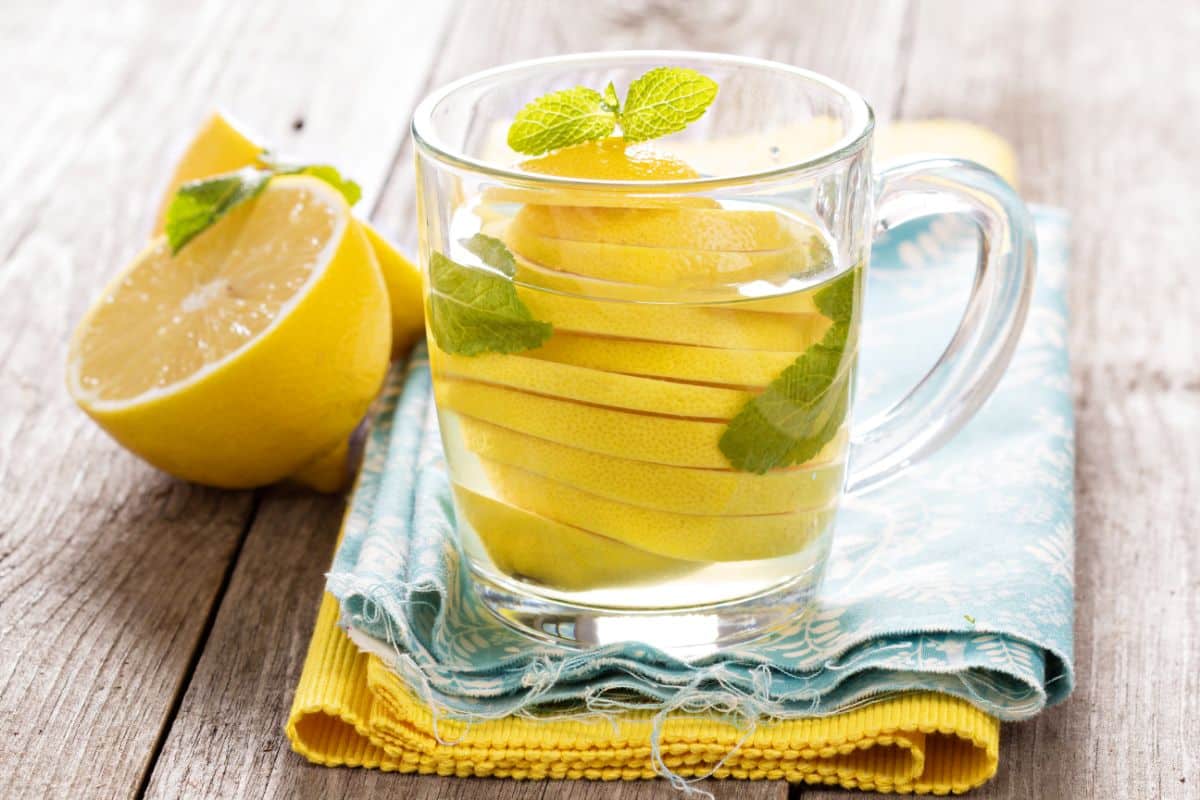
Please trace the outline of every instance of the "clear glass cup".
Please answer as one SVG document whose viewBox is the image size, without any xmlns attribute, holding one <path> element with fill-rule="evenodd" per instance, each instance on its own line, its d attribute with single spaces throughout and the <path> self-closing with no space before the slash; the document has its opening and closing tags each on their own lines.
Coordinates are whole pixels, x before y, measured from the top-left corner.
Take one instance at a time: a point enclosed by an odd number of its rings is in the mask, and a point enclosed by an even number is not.
<svg viewBox="0 0 1200 800">
<path fill-rule="evenodd" d="M 870 489 L 941 445 L 970 418 L 997 383 L 1016 345 L 1029 301 L 1035 264 L 1033 229 L 1027 210 L 1005 181 L 978 164 L 950 159 L 915 161 L 874 174 L 871 159 L 873 113 L 859 94 L 816 73 L 758 59 L 689 52 L 612 52 L 528 61 L 472 75 L 431 94 L 414 114 L 421 262 L 426 278 L 428 334 L 435 395 L 463 552 L 484 603 L 507 623 L 537 638 L 577 645 L 641 639 L 681 653 L 699 653 L 769 632 L 807 609 L 822 575 L 841 495 Z M 959 330 L 929 374 L 889 411 L 863 423 L 849 421 L 865 275 L 873 236 L 914 217 L 948 211 L 968 212 L 983 233 L 977 278 Z M 507 148 L 505 131 L 522 105 L 548 92 L 576 86 L 624 88 L 643 72 L 663 65 L 692 68 L 719 82 L 719 94 L 705 115 L 680 133 L 634 147 L 612 139 L 531 159 Z M 464 297 L 478 306 L 462 318 Z"/>
</svg>

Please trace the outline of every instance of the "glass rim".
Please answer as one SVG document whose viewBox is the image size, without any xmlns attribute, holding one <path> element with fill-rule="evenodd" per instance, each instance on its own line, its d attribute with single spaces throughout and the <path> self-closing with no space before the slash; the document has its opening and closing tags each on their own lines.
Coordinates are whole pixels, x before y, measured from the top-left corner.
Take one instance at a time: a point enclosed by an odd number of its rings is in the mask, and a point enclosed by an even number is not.
<svg viewBox="0 0 1200 800">
<path fill-rule="evenodd" d="M 674 50 L 622 50 L 618 51 L 597 51 L 546 57 L 515 62 L 472 73 L 434 90 L 420 102 L 412 117 L 411 132 L 416 147 L 442 164 L 482 174 L 513 184 L 596 190 L 655 192 L 683 191 L 692 192 L 778 179 L 785 176 L 816 171 L 855 155 L 865 147 L 873 132 L 875 119 L 873 109 L 859 93 L 843 84 L 814 71 L 762 58 L 700 51 Z M 710 61 L 717 64 L 754 67 L 792 76 L 818 85 L 835 94 L 845 101 L 851 112 L 846 132 L 833 144 L 804 159 L 790 161 L 770 168 L 719 176 L 666 180 L 611 180 L 576 178 L 526 172 L 462 153 L 438 143 L 432 118 L 433 110 L 449 96 L 466 88 L 501 77 L 533 72 L 552 64 L 616 63 L 652 59 L 665 63 L 682 58 Z"/>
</svg>

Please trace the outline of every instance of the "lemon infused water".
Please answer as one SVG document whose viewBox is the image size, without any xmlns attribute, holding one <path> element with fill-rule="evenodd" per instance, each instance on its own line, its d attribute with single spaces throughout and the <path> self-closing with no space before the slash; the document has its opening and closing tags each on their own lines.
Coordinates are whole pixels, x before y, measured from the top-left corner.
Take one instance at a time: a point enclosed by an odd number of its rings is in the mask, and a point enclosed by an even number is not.
<svg viewBox="0 0 1200 800">
<path fill-rule="evenodd" d="M 811 596 L 827 552 L 846 467 L 848 417 L 861 304 L 861 267 L 840 262 L 818 223 L 763 203 L 693 199 L 621 205 L 618 199 L 571 192 L 533 198 L 503 188 L 485 193 L 450 219 L 448 252 L 431 258 L 431 303 L 447 302 L 472 279 L 462 269 L 486 271 L 496 283 L 471 287 L 472 296 L 508 289 L 530 317 L 506 352 L 472 352 L 450 332 L 435 329 L 439 308 L 431 305 L 430 351 L 436 399 L 463 549 L 483 593 L 501 594 L 510 621 L 557 639 L 598 641 L 630 638 L 630 616 L 610 619 L 589 609 L 684 613 L 673 629 L 686 640 L 728 640 L 730 632 L 693 630 L 721 624 L 717 616 L 687 615 L 687 609 L 756 599 L 800 610 Z M 613 162 L 659 174 L 688 168 L 664 153 L 607 140 L 527 163 L 527 169 L 612 169 Z M 497 338 L 511 321 L 496 319 Z M 439 299 L 439 282 L 451 286 Z"/>
<path fill-rule="evenodd" d="M 493 613 L 529 637 L 574 645 L 637 640 L 680 654 L 701 654 L 802 622 L 824 569 L 839 500 L 889 480 L 948 441 L 978 409 L 1001 377 L 1018 340 L 1031 293 L 1035 251 L 1029 214 L 1003 179 L 977 165 L 951 159 L 909 160 L 872 170 L 873 113 L 860 95 L 823 76 L 788 65 L 722 54 L 638 51 L 580 54 L 513 64 L 462 78 L 427 97 L 414 113 L 418 218 L 433 382 L 468 581 Z M 873 236 L 921 215 L 965 210 L 980 227 L 981 255 L 963 321 L 931 371 L 894 405 L 848 431 L 866 260 Z"/>
</svg>

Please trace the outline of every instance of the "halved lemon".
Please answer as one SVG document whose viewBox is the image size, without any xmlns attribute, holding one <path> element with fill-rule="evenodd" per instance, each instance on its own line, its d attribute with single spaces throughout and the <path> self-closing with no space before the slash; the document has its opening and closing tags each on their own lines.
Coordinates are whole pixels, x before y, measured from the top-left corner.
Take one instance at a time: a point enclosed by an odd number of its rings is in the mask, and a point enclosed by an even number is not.
<svg viewBox="0 0 1200 800">
<path fill-rule="evenodd" d="M 172 256 L 165 238 L 156 238 L 104 291 L 76 329 L 68 359 L 68 389 L 81 407 L 117 441 L 156 466 L 180 478 L 222 487 L 245 488 L 273 482 L 310 467 L 315 459 L 340 447 L 361 419 L 384 379 L 390 350 L 388 301 L 384 283 L 364 232 L 354 223 L 346 202 L 334 188 L 312 177 L 276 177 L 259 197 L 239 207 Z"/>
<path fill-rule="evenodd" d="M 261 158 L 266 151 L 264 147 L 221 112 L 214 112 L 202 125 L 188 145 L 176 166 L 159 206 L 153 235 L 161 234 L 165 228 L 166 211 L 176 191 L 183 183 L 251 166 L 263 166 Z M 354 224 L 363 228 L 384 277 L 391 311 L 393 349 L 397 354 L 406 352 L 424 332 L 422 282 L 419 270 L 395 248 L 393 244 L 367 221 L 355 218 Z"/>
</svg>

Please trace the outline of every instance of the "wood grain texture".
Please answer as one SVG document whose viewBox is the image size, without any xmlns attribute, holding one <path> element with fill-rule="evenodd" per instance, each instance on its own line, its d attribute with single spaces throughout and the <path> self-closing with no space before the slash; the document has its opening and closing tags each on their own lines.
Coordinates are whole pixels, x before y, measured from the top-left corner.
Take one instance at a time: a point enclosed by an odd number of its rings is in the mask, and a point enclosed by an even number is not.
<svg viewBox="0 0 1200 800">
<path fill-rule="evenodd" d="M 146 226 L 141 207 L 154 192 L 163 167 L 140 148 L 153 144 L 138 121 L 148 113 L 128 90 L 145 69 L 159 68 L 151 46 L 158 36 L 185 38 L 188 28 L 210 34 L 217 20 L 196 15 L 152 26 L 139 13 L 72 7 L 38 8 L 5 4 L 0 64 L 5 102 L 1 135 L 5 157 L 0 173 L 0 262 L 0 586 L 0 797 L 121 796 L 136 791 L 181 684 L 251 508 L 251 495 L 210 491 L 170 480 L 126 455 L 87 420 L 66 397 L 63 378 L 66 342 L 75 320 L 112 271 L 138 248 Z M 204 61 L 195 51 L 182 55 L 193 68 Z"/>
<path fill-rule="evenodd" d="M 212 491 L 170 480 L 124 452 L 87 421 L 66 396 L 63 377 L 66 343 L 73 325 L 110 275 L 140 248 L 174 156 L 213 105 L 225 106 L 286 147 L 299 141 L 343 155 L 347 169 L 376 176 L 363 182 L 369 193 L 377 191 L 406 127 L 407 111 L 390 106 L 418 90 L 408 73 L 421 70 L 432 54 L 419 48 L 380 47 L 371 52 L 337 46 L 373 30 L 406 37 L 421 19 L 396 5 L 365 18 L 328 4 L 306 18 L 288 14 L 286 3 L 171 5 L 165 3 L 4 4 L 0 11 L 0 89 L 7 101 L 0 122 L 0 190 L 8 200 L 0 205 L 0 583 L 0 796 L 128 796 L 139 791 L 187 677 L 253 510 L 253 495 Z M 357 87 L 375 99 L 363 104 L 348 87 Z"/>
</svg>

